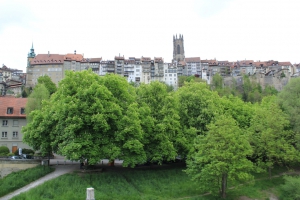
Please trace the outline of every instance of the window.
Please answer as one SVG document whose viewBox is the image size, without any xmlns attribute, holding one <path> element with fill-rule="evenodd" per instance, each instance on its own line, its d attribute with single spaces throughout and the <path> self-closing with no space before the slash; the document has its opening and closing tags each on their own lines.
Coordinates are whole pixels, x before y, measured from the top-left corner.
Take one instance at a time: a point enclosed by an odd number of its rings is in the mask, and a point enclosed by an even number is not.
<svg viewBox="0 0 300 200">
<path fill-rule="evenodd" d="M 18 125 L 18 120 L 13 120 L 13 126 L 18 126 L 19 124 Z"/>
<path fill-rule="evenodd" d="M 7 132 L 2 132 L 2 138 L 6 138 L 7 136 Z"/>
<path fill-rule="evenodd" d="M 25 114 L 25 108 L 21 108 L 20 112 L 21 114 Z"/>
<path fill-rule="evenodd" d="M 7 114 L 13 114 L 13 109 L 14 108 L 11 107 L 7 108 Z"/>
<path fill-rule="evenodd" d="M 17 138 L 18 136 L 18 131 L 13 131 L 13 138 Z"/>
<path fill-rule="evenodd" d="M 2 126 L 7 126 L 8 124 L 8 120 L 3 120 Z"/>
<path fill-rule="evenodd" d="M 172 74 L 169 74 L 169 76 L 172 76 Z"/>
<path fill-rule="evenodd" d="M 180 54 L 180 45 L 177 45 L 177 54 Z"/>
</svg>

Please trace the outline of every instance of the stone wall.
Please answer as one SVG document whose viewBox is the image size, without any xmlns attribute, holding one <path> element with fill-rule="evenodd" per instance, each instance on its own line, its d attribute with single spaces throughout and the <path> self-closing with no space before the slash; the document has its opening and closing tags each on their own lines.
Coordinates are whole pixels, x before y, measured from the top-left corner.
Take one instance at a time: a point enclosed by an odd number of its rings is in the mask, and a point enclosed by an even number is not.
<svg viewBox="0 0 300 200">
<path fill-rule="evenodd" d="M 26 159 L 20 160 L 19 160 L 1 159 L 0 160 L 0 178 L 2 178 L 7 175 L 13 172 L 21 170 L 25 170 L 26 169 L 35 167 L 41 164 L 41 160 L 31 159 L 33 160 L 24 160 Z"/>
<path fill-rule="evenodd" d="M 250 80 L 255 82 L 260 83 L 263 89 L 267 86 L 272 86 L 279 91 L 281 91 L 285 85 L 289 82 L 290 78 L 291 77 L 284 77 L 282 78 L 278 75 L 272 76 L 268 76 L 257 74 L 259 75 L 253 76 L 249 76 Z M 227 86 L 232 86 L 233 82 L 234 80 L 237 86 L 241 86 L 243 83 L 243 76 L 233 76 L 231 77 L 224 77 L 224 85 Z"/>
</svg>

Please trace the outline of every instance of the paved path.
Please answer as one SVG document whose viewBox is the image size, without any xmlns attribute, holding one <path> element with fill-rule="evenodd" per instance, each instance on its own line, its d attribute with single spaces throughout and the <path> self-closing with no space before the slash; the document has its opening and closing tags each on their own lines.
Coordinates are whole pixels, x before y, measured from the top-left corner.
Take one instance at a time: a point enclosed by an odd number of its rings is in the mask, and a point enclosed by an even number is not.
<svg viewBox="0 0 300 200">
<path fill-rule="evenodd" d="M 24 186 L 24 187 L 17 190 L 5 196 L 0 198 L 0 200 L 8 200 L 15 196 L 19 195 L 20 193 L 25 192 L 37 186 L 42 184 L 46 181 L 50 180 L 62 175 L 79 169 L 79 164 L 75 164 L 71 165 L 54 165 L 55 169 L 55 171 L 33 182 L 28 185 Z"/>
<path fill-rule="evenodd" d="M 78 162 L 73 162 L 68 160 L 64 160 L 64 157 L 58 156 L 56 154 L 55 159 L 50 159 L 50 165 L 54 167 L 55 171 L 51 173 L 50 173 L 43 177 L 13 192 L 5 196 L 1 197 L 0 196 L 0 200 L 8 200 L 18 195 L 23 192 L 25 192 L 37 186 L 42 184 L 46 181 L 56 178 L 64 174 L 72 172 L 76 170 L 80 170 L 80 163 Z M 100 164 L 104 165 L 108 165 L 108 161 L 109 160 L 105 159 L 100 161 Z M 115 163 L 117 166 L 121 166 L 122 162 L 121 160 L 116 160 Z"/>
</svg>

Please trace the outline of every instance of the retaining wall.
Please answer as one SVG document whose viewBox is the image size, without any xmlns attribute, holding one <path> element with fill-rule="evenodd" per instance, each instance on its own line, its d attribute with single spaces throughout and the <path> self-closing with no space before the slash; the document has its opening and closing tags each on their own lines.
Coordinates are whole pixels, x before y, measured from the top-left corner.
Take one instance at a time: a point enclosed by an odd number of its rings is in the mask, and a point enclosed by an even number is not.
<svg viewBox="0 0 300 200">
<path fill-rule="evenodd" d="M 27 160 L 23 159 L 17 160 L 4 159 L 0 159 L 0 178 L 1 178 L 13 172 L 30 168 L 34 167 L 38 165 L 41 165 L 41 160 L 35 159 Z"/>
</svg>

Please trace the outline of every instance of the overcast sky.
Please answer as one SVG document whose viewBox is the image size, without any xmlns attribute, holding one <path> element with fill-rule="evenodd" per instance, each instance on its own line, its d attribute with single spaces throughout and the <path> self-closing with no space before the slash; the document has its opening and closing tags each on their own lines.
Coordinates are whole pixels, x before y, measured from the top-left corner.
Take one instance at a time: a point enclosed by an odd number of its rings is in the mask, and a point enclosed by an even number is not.
<svg viewBox="0 0 300 200">
<path fill-rule="evenodd" d="M 26 63 L 27 55 L 33 43 L 36 54 L 54 53 L 59 54 L 73 53 L 75 50 L 87 58 L 100 57 L 104 60 L 112 59 L 119 54 L 127 57 L 163 57 L 165 62 L 171 62 L 173 54 L 173 35 L 182 33 L 184 37 L 185 57 L 201 57 L 201 59 L 212 59 L 233 61 L 246 59 L 257 60 L 268 60 L 289 61 L 293 63 L 300 63 L 299 49 L 300 45 L 300 0 L 169 0 L 81 0 L 50 0 L 46 1 L 36 0 L 0 0 L 0 64 L 26 71 Z"/>
</svg>

